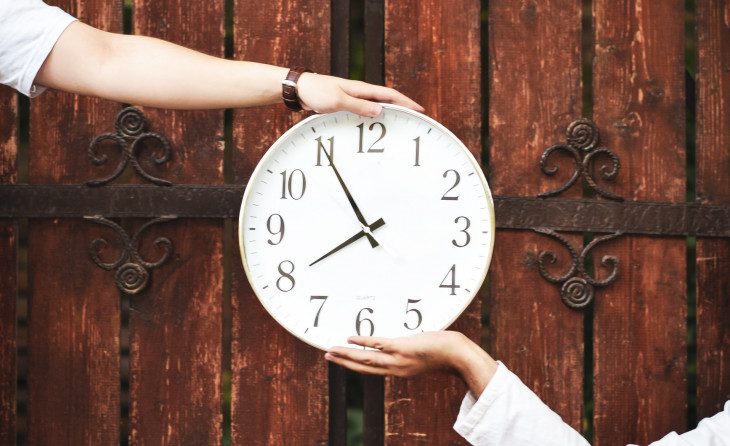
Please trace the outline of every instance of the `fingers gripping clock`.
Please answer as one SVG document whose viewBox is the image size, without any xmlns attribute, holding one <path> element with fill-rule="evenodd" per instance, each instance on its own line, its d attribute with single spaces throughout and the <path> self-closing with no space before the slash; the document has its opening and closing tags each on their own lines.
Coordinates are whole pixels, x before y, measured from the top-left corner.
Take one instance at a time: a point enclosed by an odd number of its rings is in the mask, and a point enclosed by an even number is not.
<svg viewBox="0 0 730 446">
<path fill-rule="evenodd" d="M 354 335 L 398 336 L 446 328 L 464 311 L 479 289 L 487 273 L 494 242 L 494 212 L 491 194 L 479 165 L 463 144 L 441 124 L 419 113 L 399 106 L 386 105 L 378 118 L 366 118 L 347 112 L 315 115 L 295 125 L 276 141 L 258 164 L 245 190 L 239 220 L 239 241 L 245 272 L 259 300 L 276 321 L 300 339 L 322 349 L 345 344 L 347 337 Z"/>
</svg>

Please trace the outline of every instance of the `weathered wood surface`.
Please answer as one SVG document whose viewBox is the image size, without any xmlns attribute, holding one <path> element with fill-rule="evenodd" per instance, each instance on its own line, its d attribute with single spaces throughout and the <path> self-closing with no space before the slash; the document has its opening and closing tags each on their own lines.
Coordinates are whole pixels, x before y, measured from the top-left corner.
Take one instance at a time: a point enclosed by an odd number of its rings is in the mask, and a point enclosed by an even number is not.
<svg viewBox="0 0 730 446">
<path fill-rule="evenodd" d="M 632 443 L 647 444 L 662 437 L 671 430 L 683 431 L 686 423 L 686 334 L 686 257 L 685 240 L 626 236 L 605 247 L 596 248 L 593 256 L 596 266 L 604 254 L 616 255 L 621 263 L 620 277 L 615 283 L 599 292 L 595 302 L 594 331 L 594 412 L 595 445 L 600 446 Z M 602 0 L 594 2 L 595 59 L 593 67 L 594 119 L 601 131 L 603 143 L 617 154 L 621 161 L 621 169 L 611 190 L 627 200 L 676 202 L 685 200 L 685 139 L 684 14 L 682 1 L 656 2 Z"/>
<path fill-rule="evenodd" d="M 14 444 L 16 435 L 16 305 L 17 271 L 16 265 L 17 255 L 17 223 L 11 220 L 0 220 L 0 444 Z M 19 141 L 17 93 L 8 87 L 0 87 L 0 184 L 13 184 L 17 182 L 17 157 Z"/>
<path fill-rule="evenodd" d="M 92 223 L 80 220 L 48 220 L 30 221 L 28 236 L 29 325 L 28 330 L 28 445 L 62 444 L 113 444 L 119 441 L 120 398 L 119 351 L 120 302 L 112 275 L 94 265 L 89 258 L 89 245 L 96 238 L 107 238 L 111 245 L 103 255 L 107 260 L 115 255 L 115 235 Z M 119 108 L 119 104 L 50 91 L 31 101 L 30 110 L 30 143 L 31 151 L 29 177 L 31 183 L 59 184 L 80 183 L 94 176 L 95 170 L 88 158 L 87 147 L 94 136 L 114 128 L 114 117 Z M 53 3 L 90 24 L 111 31 L 122 31 L 121 2 L 59 0 Z"/>
<path fill-rule="evenodd" d="M 696 158 L 696 182 L 697 200 L 703 204 L 726 204 L 730 202 L 730 109 L 730 15 L 730 2 L 723 0 L 696 2 L 697 55 Z M 697 411 L 698 419 L 716 414 L 730 397 L 730 340 L 730 241 L 726 239 L 697 239 Z"/>
<path fill-rule="evenodd" d="M 480 2 L 474 0 L 444 1 L 409 1 L 385 2 L 385 84 L 403 92 L 424 106 L 426 113 L 446 126 L 480 159 L 481 151 L 481 76 L 479 16 Z M 453 423 L 466 388 L 456 377 L 439 374 L 408 379 L 386 379 L 386 410 L 385 443 L 394 445 L 413 444 L 465 444 L 464 440 L 453 431 Z M 463 332 L 478 342 L 481 331 L 480 315 L 481 303 L 478 296 L 452 328 Z"/>
<path fill-rule="evenodd" d="M 164 235 L 173 243 L 173 257 L 152 272 L 148 290 L 130 299 L 131 410 L 130 435 L 133 444 L 219 444 L 222 434 L 223 264 L 230 264 L 233 314 L 232 373 L 232 440 L 237 445 L 332 443 L 328 418 L 328 367 L 321 352 L 288 335 L 265 311 L 248 286 L 237 251 L 236 234 L 224 234 L 220 220 L 180 220 L 153 226 L 143 233 L 138 247 L 144 259 L 159 258 L 153 239 Z M 606 277 L 599 260 L 608 253 L 622 262 L 617 282 L 596 292 L 593 327 L 584 327 L 584 313 L 568 309 L 560 300 L 559 288 L 540 277 L 536 262 L 541 251 L 556 251 L 555 275 L 567 271 L 570 255 L 551 239 L 526 231 L 503 230 L 498 234 L 487 301 L 489 351 L 513 370 L 573 427 L 582 428 L 585 330 L 593 328 L 594 442 L 597 446 L 655 441 L 670 430 L 684 431 L 686 420 L 686 248 L 684 238 L 624 236 L 593 251 L 594 277 Z M 582 116 L 580 0 L 490 1 L 484 64 L 482 68 L 478 0 L 381 2 L 367 0 L 370 28 L 369 42 L 384 42 L 383 52 L 366 54 L 368 80 L 392 85 L 414 98 L 486 161 L 493 194 L 510 197 L 530 197 L 562 185 L 574 168 L 568 158 L 553 157 L 559 173 L 553 178 L 541 173 L 538 160 L 548 146 L 565 141 L 566 124 Z M 104 271 L 89 260 L 89 244 L 99 237 L 109 242 L 100 255 L 104 261 L 114 261 L 122 250 L 117 234 L 88 220 L 30 218 L 28 234 L 28 444 L 117 444 L 120 440 L 120 299 L 112 271 Z M 616 180 L 604 187 L 630 201 L 682 202 L 685 194 L 684 3 L 595 0 L 594 9 L 593 115 L 606 146 L 618 154 L 622 165 Z M 730 3 L 726 0 L 697 1 L 697 202 L 726 205 L 730 199 L 730 112 Z M 346 50 L 331 59 L 331 3 L 327 0 L 258 2 L 234 0 L 234 58 L 288 66 L 303 65 L 323 74 L 332 68 L 345 75 Z M 110 166 L 96 167 L 87 158 L 88 143 L 98 134 L 112 131 L 119 104 L 49 91 L 30 103 L 30 182 L 37 184 L 79 184 L 109 172 Z M 730 309 L 730 242 L 697 237 L 697 418 L 714 414 L 730 396 L 728 313 Z M 465 444 L 451 429 L 465 387 L 454 377 L 439 376 L 386 380 L 386 444 Z M 152 166 L 149 150 L 139 154 L 145 169 L 176 184 L 223 184 L 224 112 L 178 112 L 144 109 L 151 130 L 169 138 L 175 155 L 166 165 Z M 133 32 L 160 37 L 218 56 L 223 54 L 224 2 L 133 1 Z M 13 444 L 16 434 L 16 362 L 17 222 L 0 219 L 0 444 Z M 305 114 L 292 114 L 280 106 L 233 111 L 232 176 L 235 184 L 242 184 L 273 140 Z M 0 91 L 0 184 L 16 182 L 17 117 L 16 93 L 4 87 Z M 94 26 L 118 32 L 122 29 L 122 0 L 49 0 Z M 476 301 L 453 327 L 476 339 L 480 336 L 480 301 Z M 131 219 L 121 222 L 131 235 L 147 221 Z M 567 199 L 584 197 L 579 184 L 560 195 Z M 235 253 L 225 260 L 222 240 L 229 236 Z M 565 235 L 578 251 L 584 243 L 580 234 Z M 119 181 L 145 182 L 132 172 Z M 483 126 L 489 153 L 481 156 Z M 481 94 L 490 97 L 483 115 Z M 108 150 L 111 165 L 119 153 Z"/>
<path fill-rule="evenodd" d="M 267 313 L 249 287 L 237 248 L 232 263 L 233 342 L 232 347 L 232 441 L 238 445 L 301 444 L 321 445 L 328 444 L 328 369 L 323 352 L 307 345 L 287 332 Z M 305 66 L 316 72 L 328 73 L 330 69 L 330 2 L 325 0 L 309 1 L 292 1 L 282 0 L 263 2 L 236 0 L 234 6 L 234 58 L 283 66 Z M 278 137 L 305 114 L 289 112 L 281 104 L 270 107 L 233 111 L 233 174 L 235 183 L 240 183 L 250 175 L 263 154 Z M 236 231 L 233 236 L 234 246 L 239 247 Z"/>
<path fill-rule="evenodd" d="M 152 271 L 148 289 L 130 299 L 130 437 L 133 444 L 218 444 L 222 435 L 221 381 L 222 365 L 223 222 L 212 220 L 184 220 L 152 226 L 140 238 L 139 247 L 143 259 L 158 259 L 161 251 L 152 243 L 156 237 L 163 236 L 172 241 L 173 251 L 170 260 Z M 151 163 L 150 151 L 139 156 L 146 170 L 175 184 L 223 184 L 224 111 L 167 111 L 156 109 L 144 109 L 151 130 L 167 137 L 173 150 L 172 159 L 158 168 Z M 192 2 L 181 0 L 148 1 L 140 0 L 133 3 L 133 33 L 156 37 L 215 56 L 224 56 L 224 2 Z M 143 179 L 135 175 L 131 181 L 145 183 Z M 135 230 L 145 221 L 135 221 Z"/>
<path fill-rule="evenodd" d="M 522 3 L 493 1 L 489 5 L 489 180 L 494 194 L 505 196 L 535 196 L 563 185 L 573 172 L 573 163 L 566 157 L 554 156 L 549 160 L 560 168 L 555 177 L 549 177 L 540 170 L 539 160 L 545 150 L 553 144 L 565 142 L 566 126 L 582 114 L 581 65 L 581 2 L 576 0 L 555 0 L 544 2 L 531 1 Z M 569 309 L 561 300 L 559 287 L 543 279 L 538 271 L 537 258 L 542 251 L 554 251 L 558 261 L 548 269 L 555 275 L 566 274 L 572 260 L 568 251 L 550 238 L 531 232 L 502 231 L 497 233 L 491 270 L 490 313 L 491 353 L 511 369 L 572 427 L 580 430 L 583 407 L 583 313 Z M 561 198 L 579 198 L 583 195 L 578 184 L 561 194 Z M 579 252 L 583 243 L 581 235 L 563 234 Z"/>
</svg>

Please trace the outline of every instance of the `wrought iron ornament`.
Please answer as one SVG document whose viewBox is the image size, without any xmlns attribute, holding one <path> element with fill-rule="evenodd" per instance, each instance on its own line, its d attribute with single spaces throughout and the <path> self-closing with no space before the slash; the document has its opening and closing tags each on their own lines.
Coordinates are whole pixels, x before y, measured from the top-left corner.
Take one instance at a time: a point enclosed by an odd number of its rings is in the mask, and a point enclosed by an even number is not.
<svg viewBox="0 0 730 446">
<path fill-rule="evenodd" d="M 109 140 L 113 141 L 123 155 L 115 171 L 107 177 L 85 182 L 89 186 L 99 186 L 109 183 L 121 175 L 130 163 L 134 170 L 144 179 L 156 185 L 163 186 L 170 186 L 170 182 L 156 177 L 144 171 L 137 160 L 138 152 L 145 142 L 152 140 L 160 144 L 162 148 L 162 155 L 154 158 L 154 163 L 159 166 L 170 160 L 171 152 L 170 145 L 165 137 L 157 133 L 147 131 L 147 120 L 143 113 L 135 107 L 127 107 L 120 111 L 116 118 L 115 125 L 116 133 L 104 133 L 96 137 L 91 143 L 88 150 L 89 159 L 97 166 L 105 165 L 108 159 L 106 155 L 98 156 L 97 151 L 97 146 L 104 141 Z"/>
<path fill-rule="evenodd" d="M 600 136 L 598 129 L 594 122 L 588 119 L 580 119 L 569 123 L 566 132 L 566 143 L 561 143 L 548 147 L 541 157 L 540 162 L 541 169 L 546 175 L 553 176 L 558 172 L 558 166 L 548 167 L 548 161 L 552 153 L 559 151 L 565 152 L 574 158 L 575 164 L 575 169 L 569 180 L 562 186 L 556 189 L 539 194 L 538 197 L 543 198 L 557 195 L 568 189 L 575 184 L 579 177 L 583 176 L 588 185 L 599 195 L 605 198 L 623 202 L 623 198 L 603 189 L 597 185 L 592 173 L 592 164 L 597 155 L 605 155 L 611 160 L 612 166 L 603 165 L 600 169 L 603 179 L 612 180 L 616 177 L 620 168 L 620 161 L 617 155 L 607 148 L 599 146 Z"/>
<path fill-rule="evenodd" d="M 601 265 L 607 268 L 612 267 L 608 277 L 603 280 L 597 280 L 588 275 L 585 269 L 585 259 L 592 249 L 598 244 L 619 237 L 622 232 L 597 237 L 584 247 L 579 255 L 567 239 L 551 229 L 545 228 L 537 228 L 533 230 L 548 236 L 558 241 L 565 246 L 571 255 L 571 267 L 564 275 L 556 276 L 548 272 L 545 266 L 547 262 L 554 264 L 557 258 L 553 251 L 542 251 L 538 257 L 538 268 L 542 277 L 553 283 L 561 284 L 561 297 L 564 303 L 571 308 L 578 309 L 585 308 L 594 298 L 594 287 L 606 287 L 615 281 L 619 271 L 620 263 L 616 256 L 610 255 L 602 256 Z"/>
<path fill-rule="evenodd" d="M 607 156 L 611 162 L 610 166 L 604 165 L 600 168 L 603 180 L 614 180 L 620 168 L 620 161 L 617 155 L 607 148 L 599 146 L 600 134 L 594 122 L 588 119 L 580 119 L 570 123 L 566 130 L 566 142 L 549 146 L 540 158 L 540 166 L 544 174 L 552 176 L 558 172 L 558 166 L 548 167 L 548 160 L 555 151 L 562 151 L 572 156 L 575 162 L 575 169 L 569 180 L 561 187 L 538 195 L 539 199 L 557 195 L 573 186 L 577 181 L 582 176 L 593 191 L 602 197 L 621 202 L 622 198 L 598 186 L 593 176 L 593 161 L 599 155 Z M 546 263 L 554 263 L 558 259 L 553 251 L 541 251 L 538 257 L 538 266 L 541 276 L 552 283 L 561 284 L 561 298 L 568 307 L 581 310 L 593 301 L 595 288 L 608 286 L 616 280 L 620 265 L 618 258 L 612 255 L 606 255 L 601 260 L 601 266 L 613 268 L 605 280 L 596 280 L 585 272 L 585 260 L 589 252 L 598 244 L 618 237 L 624 233 L 619 231 L 612 234 L 596 237 L 578 254 L 568 240 L 553 230 L 543 227 L 539 227 L 532 230 L 557 240 L 567 248 L 571 255 L 571 266 L 568 272 L 561 276 L 556 276 L 547 272 Z"/>
<path fill-rule="evenodd" d="M 126 232 L 117 223 L 100 216 L 87 216 L 86 219 L 112 228 L 120 237 L 123 243 L 121 256 L 114 262 L 110 263 L 103 262 L 98 255 L 99 250 L 109 243 L 104 239 L 97 239 L 92 241 L 89 248 L 89 253 L 92 261 L 98 266 L 107 271 L 116 270 L 115 281 L 117 288 L 123 293 L 133 295 L 142 291 L 148 283 L 149 275 L 148 271 L 161 265 L 168 259 L 172 249 L 172 243 L 166 237 L 159 237 L 154 240 L 154 244 L 163 248 L 164 252 L 157 261 L 149 262 L 142 259 L 137 251 L 137 245 L 140 234 L 151 225 L 177 219 L 173 216 L 165 216 L 153 219 L 146 223 L 130 238 Z"/>
</svg>

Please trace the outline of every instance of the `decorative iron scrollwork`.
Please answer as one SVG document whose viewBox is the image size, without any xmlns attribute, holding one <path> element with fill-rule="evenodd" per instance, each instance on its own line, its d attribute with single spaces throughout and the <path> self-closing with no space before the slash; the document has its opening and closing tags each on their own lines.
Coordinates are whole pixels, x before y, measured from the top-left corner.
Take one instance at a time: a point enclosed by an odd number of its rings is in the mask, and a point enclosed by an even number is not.
<svg viewBox="0 0 730 446">
<path fill-rule="evenodd" d="M 610 255 L 602 256 L 601 265 L 606 268 L 612 267 L 608 277 L 602 280 L 597 280 L 591 277 L 585 270 L 585 260 L 590 251 L 598 244 L 619 237 L 623 232 L 615 233 L 597 237 L 584 247 L 579 255 L 568 240 L 553 230 L 546 228 L 535 228 L 534 231 L 549 236 L 564 245 L 571 254 L 571 265 L 568 271 L 560 277 L 547 272 L 546 263 L 554 264 L 558 256 L 552 251 L 543 251 L 539 254 L 537 263 L 541 276 L 552 283 L 561 284 L 561 297 L 564 303 L 571 308 L 578 309 L 585 307 L 593 300 L 594 292 L 594 287 L 606 287 L 615 281 L 619 271 L 620 263 L 616 256 Z"/>
<path fill-rule="evenodd" d="M 622 198 L 598 186 L 592 172 L 592 163 L 597 156 L 604 155 L 610 159 L 612 166 L 602 165 L 600 169 L 602 178 L 606 180 L 613 180 L 617 175 L 620 168 L 620 160 L 614 152 L 604 147 L 599 147 L 600 139 L 600 134 L 594 122 L 588 119 L 580 119 L 569 123 L 566 132 L 566 143 L 555 144 L 547 148 L 541 157 L 540 164 L 542 170 L 546 175 L 553 176 L 559 171 L 557 166 L 548 167 L 548 161 L 551 155 L 557 151 L 565 152 L 573 157 L 575 164 L 575 169 L 572 175 L 564 185 L 556 189 L 539 194 L 538 197 L 543 198 L 560 194 L 574 185 L 579 178 L 583 176 L 587 184 L 599 195 L 605 198 L 623 202 Z"/>
<path fill-rule="evenodd" d="M 112 228 L 120 237 L 123 243 L 121 256 L 114 262 L 110 263 L 103 262 L 98 255 L 99 250 L 109 243 L 103 239 L 97 239 L 92 241 L 89 248 L 89 253 L 92 261 L 101 268 L 108 271 L 115 270 L 115 282 L 118 289 L 123 293 L 132 295 L 140 292 L 146 287 L 149 277 L 149 271 L 161 265 L 168 259 L 172 249 L 172 243 L 166 237 L 159 237 L 154 240 L 154 244 L 163 248 L 164 252 L 157 261 L 149 262 L 142 259 L 137 251 L 137 244 L 141 233 L 151 225 L 174 220 L 176 216 L 165 216 L 153 219 L 146 223 L 130 238 L 126 232 L 117 223 L 100 216 L 87 216 L 86 219 Z"/>
<path fill-rule="evenodd" d="M 597 195 L 612 200 L 623 202 L 622 198 L 598 186 L 592 172 L 594 160 L 600 155 L 608 157 L 610 164 L 599 167 L 603 180 L 613 180 L 617 175 L 620 168 L 620 160 L 614 152 L 605 147 L 600 146 L 600 134 L 594 122 L 588 119 L 580 119 L 570 123 L 566 130 L 566 143 L 555 144 L 547 148 L 540 159 L 540 167 L 545 175 L 556 175 L 558 166 L 548 167 L 548 160 L 554 152 L 561 151 L 571 155 L 575 162 L 575 170 L 567 182 L 559 188 L 539 194 L 538 198 L 545 198 L 557 195 L 573 186 L 581 176 Z M 541 276 L 552 283 L 561 284 L 561 298 L 568 307 L 578 309 L 586 307 L 594 298 L 595 288 L 608 286 L 616 280 L 620 267 L 619 259 L 612 255 L 602 256 L 601 265 L 605 268 L 612 268 L 609 274 L 604 280 L 595 280 L 585 270 L 585 260 L 592 249 L 598 244 L 618 237 L 623 234 L 621 231 L 596 237 L 582 249 L 579 255 L 567 239 L 551 229 L 541 227 L 532 229 L 556 240 L 567 248 L 571 256 L 571 266 L 565 274 L 557 277 L 546 270 L 546 263 L 555 263 L 557 256 L 553 251 L 541 251 L 538 257 L 538 266 Z"/>
<path fill-rule="evenodd" d="M 170 186 L 170 182 L 156 177 L 144 171 L 137 160 L 137 154 L 146 141 L 156 141 L 162 148 L 162 155 L 154 157 L 154 163 L 159 166 L 170 160 L 171 154 L 170 144 L 165 137 L 157 133 L 147 131 L 147 120 L 143 113 L 135 107 L 127 107 L 120 111 L 115 120 L 115 129 L 117 133 L 104 133 L 96 137 L 91 143 L 88 150 L 88 154 L 93 164 L 100 166 L 106 164 L 108 159 L 106 155 L 98 156 L 97 151 L 97 146 L 104 141 L 112 141 L 120 150 L 123 156 L 113 173 L 106 177 L 85 182 L 89 186 L 99 186 L 109 183 L 121 175 L 130 163 L 134 170 L 144 179 L 154 184 L 162 186 Z"/>
</svg>

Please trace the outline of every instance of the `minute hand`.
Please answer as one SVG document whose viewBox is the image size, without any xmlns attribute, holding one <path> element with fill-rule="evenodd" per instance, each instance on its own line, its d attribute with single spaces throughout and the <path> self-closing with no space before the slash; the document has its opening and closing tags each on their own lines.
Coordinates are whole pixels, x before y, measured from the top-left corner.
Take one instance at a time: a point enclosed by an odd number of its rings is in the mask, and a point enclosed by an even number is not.
<svg viewBox="0 0 730 446">
<path fill-rule="evenodd" d="M 346 195 L 349 202 L 359 222 L 365 227 L 369 226 L 352 196 L 349 191 L 338 171 L 331 157 L 325 149 L 323 151 L 329 162 L 343 190 Z M 369 234 L 365 234 L 368 240 L 373 248 L 378 246 L 378 242 Z"/>
</svg>

